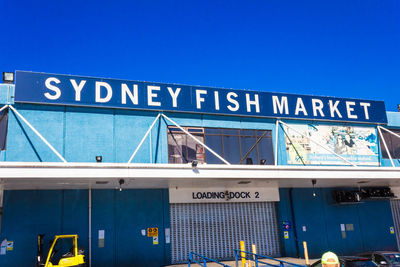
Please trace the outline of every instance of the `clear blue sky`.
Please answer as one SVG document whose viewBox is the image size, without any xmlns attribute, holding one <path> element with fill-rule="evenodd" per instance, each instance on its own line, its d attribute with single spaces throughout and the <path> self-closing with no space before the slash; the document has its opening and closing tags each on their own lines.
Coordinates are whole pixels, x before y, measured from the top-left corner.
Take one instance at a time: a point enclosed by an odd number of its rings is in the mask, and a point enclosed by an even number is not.
<svg viewBox="0 0 400 267">
<path fill-rule="evenodd" d="M 22 70 L 163 82 L 231 88 L 371 99 L 385 101 L 387 110 L 394 111 L 400 102 L 400 0 L 342 0 L 326 1 L 322 0 L 230 1 L 107 1 L 34 1 L 0 0 L 0 71 Z"/>
</svg>

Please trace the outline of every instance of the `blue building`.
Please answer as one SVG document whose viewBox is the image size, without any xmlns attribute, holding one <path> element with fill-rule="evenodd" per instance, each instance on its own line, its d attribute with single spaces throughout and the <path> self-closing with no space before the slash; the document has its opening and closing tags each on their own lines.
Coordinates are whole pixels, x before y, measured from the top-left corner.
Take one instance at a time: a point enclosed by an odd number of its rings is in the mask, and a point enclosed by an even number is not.
<svg viewBox="0 0 400 267">
<path fill-rule="evenodd" d="M 191 250 L 215 259 L 231 259 L 241 239 L 249 246 L 256 243 L 260 255 L 303 257 L 303 241 L 307 241 L 310 257 L 319 257 L 323 251 L 330 250 L 344 256 L 372 250 L 398 250 L 400 205 L 395 196 L 400 196 L 400 113 L 386 111 L 382 101 L 299 95 L 108 79 L 43 73 L 17 72 L 15 84 L 0 84 L 0 189 L 1 217 L 0 240 L 9 246 L 0 253 L 0 266 L 34 266 L 38 234 L 45 234 L 48 239 L 57 234 L 79 234 L 79 245 L 84 248 L 87 261 L 93 266 L 160 266 L 185 262 Z"/>
</svg>

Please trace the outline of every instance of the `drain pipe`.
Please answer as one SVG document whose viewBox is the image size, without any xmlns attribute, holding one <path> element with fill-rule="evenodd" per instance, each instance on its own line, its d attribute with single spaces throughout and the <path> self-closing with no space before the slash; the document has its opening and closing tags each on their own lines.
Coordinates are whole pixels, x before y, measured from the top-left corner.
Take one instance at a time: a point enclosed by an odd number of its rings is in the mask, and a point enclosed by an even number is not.
<svg viewBox="0 0 400 267">
<path fill-rule="evenodd" d="M 297 235 L 296 224 L 294 212 L 293 201 L 293 188 L 290 188 L 289 191 L 290 209 L 292 220 L 293 224 L 292 225 L 293 233 L 295 242 L 296 250 L 296 257 L 299 258 L 300 258 L 299 247 Z"/>
</svg>

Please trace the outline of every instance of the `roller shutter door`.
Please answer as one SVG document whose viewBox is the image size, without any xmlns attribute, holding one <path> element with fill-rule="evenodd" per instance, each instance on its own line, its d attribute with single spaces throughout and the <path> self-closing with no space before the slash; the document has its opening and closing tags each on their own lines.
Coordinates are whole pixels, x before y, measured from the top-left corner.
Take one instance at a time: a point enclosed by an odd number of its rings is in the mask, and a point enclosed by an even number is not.
<svg viewBox="0 0 400 267">
<path fill-rule="evenodd" d="M 256 244 L 258 253 L 263 255 L 280 256 L 280 247 L 277 220 L 276 207 L 274 202 L 259 202 L 257 203 L 222 203 L 208 204 L 170 204 L 171 232 L 171 243 L 172 263 L 179 263 L 186 262 L 190 251 L 194 251 L 202 255 L 215 259 L 230 259 L 234 258 L 233 249 L 238 249 L 240 240 L 244 240 L 246 245 L 246 249 L 250 250 L 251 244 Z"/>
</svg>

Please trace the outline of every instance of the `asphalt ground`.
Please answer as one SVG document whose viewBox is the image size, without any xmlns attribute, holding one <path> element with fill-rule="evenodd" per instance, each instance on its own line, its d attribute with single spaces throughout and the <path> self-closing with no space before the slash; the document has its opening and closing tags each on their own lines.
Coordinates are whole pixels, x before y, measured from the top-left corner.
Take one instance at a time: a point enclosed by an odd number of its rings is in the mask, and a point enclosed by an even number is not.
<svg viewBox="0 0 400 267">
<path fill-rule="evenodd" d="M 277 259 L 301 265 L 305 265 L 306 264 L 304 259 L 292 258 L 277 258 Z M 236 267 L 236 261 L 224 261 L 221 263 L 223 263 L 232 267 Z M 220 267 L 223 266 L 216 263 L 208 262 L 207 265 L 207 267 Z M 189 265 L 187 264 L 179 264 L 177 265 L 170 265 L 165 267 L 186 267 Z M 276 264 L 280 264 L 278 262 L 269 260 L 262 260 L 268 263 Z M 310 259 L 310 264 L 311 264 L 318 260 L 319 259 Z M 198 264 L 191 264 L 191 266 L 196 267 L 202 266 Z M 239 266 L 237 267 L 242 267 L 241 263 L 239 260 Z M 253 267 L 255 266 L 253 262 Z M 287 266 L 291 266 L 289 265 L 284 265 Z"/>
</svg>

